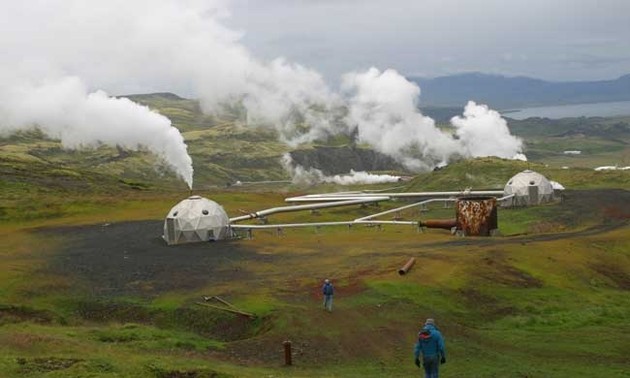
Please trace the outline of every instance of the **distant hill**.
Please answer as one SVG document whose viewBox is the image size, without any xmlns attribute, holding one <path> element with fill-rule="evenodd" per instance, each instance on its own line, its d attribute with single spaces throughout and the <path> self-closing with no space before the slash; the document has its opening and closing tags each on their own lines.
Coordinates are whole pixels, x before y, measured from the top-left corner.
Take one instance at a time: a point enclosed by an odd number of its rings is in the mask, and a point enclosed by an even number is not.
<svg viewBox="0 0 630 378">
<path fill-rule="evenodd" d="M 477 73 L 463 74 L 433 78 L 410 77 L 409 79 L 418 83 L 422 89 L 421 106 L 452 106 L 463 107 L 469 99 L 489 105 L 494 108 L 503 109 L 517 108 L 531 106 L 557 105 L 602 102 L 625 101 L 630 100 L 630 74 L 622 76 L 614 80 L 570 82 L 552 82 L 526 77 L 510 77 Z"/>
<path fill-rule="evenodd" d="M 219 115 L 206 115 L 201 112 L 198 101 L 166 93 L 127 96 L 170 118 L 183 135 L 193 162 L 195 190 L 214 188 L 239 181 L 278 181 L 290 179 L 282 164 L 282 157 L 289 152 L 294 162 L 306 168 L 316 168 L 329 175 L 348 173 L 351 169 L 402 174 L 408 174 L 396 161 L 364 146 L 357 145 L 346 135 L 293 147 L 280 141 L 275 131 L 269 128 L 242 127 L 237 121 L 238 109 Z M 187 191 L 186 185 L 159 158 L 145 150 L 135 151 L 105 146 L 74 151 L 65 149 L 61 143 L 37 130 L 31 130 L 0 137 L 0 219 L 18 216 L 25 218 L 47 214 L 57 214 L 60 208 L 47 207 L 45 211 L 31 205 L 31 199 L 64 193 L 70 202 L 75 194 L 132 193 L 148 190 Z M 440 171 L 418 175 L 414 190 L 438 190 L 454 188 L 501 188 L 507 177 L 528 167 L 547 173 L 564 184 L 574 187 L 607 187 L 630 188 L 630 176 L 627 171 L 595 172 L 594 167 L 606 165 L 630 166 L 630 117 L 604 118 L 600 117 L 555 120 L 536 118 L 509 121 L 510 131 L 524 140 L 524 151 L 530 163 L 487 159 L 476 162 L 455 163 Z M 452 115 L 461 114 L 461 108 L 421 109 L 445 124 Z M 564 150 L 581 150 L 580 155 L 565 155 Z"/>
<path fill-rule="evenodd" d="M 361 148 L 353 146 L 315 146 L 312 148 L 305 148 L 291 151 L 290 153 L 294 162 L 307 169 L 314 168 L 321 170 L 325 175 L 346 174 L 352 170 L 359 171 L 395 171 L 404 172 L 405 168 L 391 157 L 367 148 Z"/>
</svg>

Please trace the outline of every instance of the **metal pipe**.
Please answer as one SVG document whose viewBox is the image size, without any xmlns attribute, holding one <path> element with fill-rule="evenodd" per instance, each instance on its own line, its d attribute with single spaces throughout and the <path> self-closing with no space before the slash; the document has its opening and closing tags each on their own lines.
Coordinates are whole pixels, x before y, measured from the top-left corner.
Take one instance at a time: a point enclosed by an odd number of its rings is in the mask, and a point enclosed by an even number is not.
<svg viewBox="0 0 630 378">
<path fill-rule="evenodd" d="M 370 220 L 356 220 L 352 222 L 354 223 L 352 224 L 385 224 L 406 225 L 418 225 L 419 223 L 420 222 L 414 221 L 390 221 Z"/>
<path fill-rule="evenodd" d="M 356 219 L 356 221 L 358 221 L 365 220 L 399 211 L 418 206 L 426 204 L 433 202 L 442 202 L 447 201 L 452 202 L 457 201 L 454 199 L 431 199 L 419 202 L 389 210 L 379 213 L 360 218 Z"/>
<path fill-rule="evenodd" d="M 404 193 L 406 192 L 396 193 L 379 193 L 379 196 L 385 196 L 393 198 L 410 197 L 433 197 L 440 196 L 438 197 L 459 196 L 500 196 L 504 195 L 504 191 L 500 190 L 501 191 L 460 191 L 438 192 L 412 192 Z M 337 200 L 366 198 L 365 197 L 374 196 L 370 194 L 334 194 L 334 196 L 323 194 L 317 194 L 313 195 L 310 195 L 286 198 L 285 202 L 311 202 Z"/>
<path fill-rule="evenodd" d="M 357 224 L 353 221 L 347 221 L 343 222 L 328 222 L 306 223 L 284 224 L 262 225 L 238 224 L 234 224 L 227 226 L 233 229 L 259 229 L 282 228 L 288 228 L 311 227 L 329 226 L 344 225 L 348 225 Z"/>
<path fill-rule="evenodd" d="M 420 221 L 420 226 L 430 228 L 437 228 L 450 230 L 454 227 L 457 227 L 457 220 L 455 219 L 436 219 L 434 220 L 430 220 Z"/>
<path fill-rule="evenodd" d="M 233 224 L 228 226 L 232 229 L 268 229 L 289 228 L 312 227 L 347 225 L 364 224 L 385 224 L 408 225 L 418 225 L 418 222 L 412 221 L 371 221 L 351 221 L 329 222 L 303 223 L 277 224 L 258 225 L 242 224 Z"/>
<path fill-rule="evenodd" d="M 344 201 L 334 202 L 328 202 L 315 204 L 303 205 L 285 206 L 272 208 L 255 212 L 242 216 L 235 217 L 229 219 L 229 223 L 252 219 L 276 213 L 287 212 L 316 209 L 331 207 L 345 206 L 350 205 L 389 200 L 389 197 L 381 196 L 377 197 L 373 196 L 361 199 L 345 199 Z"/>
<path fill-rule="evenodd" d="M 403 267 L 398 270 L 399 275 L 403 275 L 407 273 L 409 269 L 413 266 L 415 262 L 415 258 L 411 257 L 408 261 Z"/>
<path fill-rule="evenodd" d="M 310 202 L 333 201 L 342 201 L 362 199 L 379 198 L 386 196 L 367 196 L 358 194 L 360 195 L 339 195 L 333 196 L 311 197 L 298 197 L 288 198 L 284 201 L 289 203 L 296 202 Z M 391 199 L 388 195 L 386 199 Z"/>
<path fill-rule="evenodd" d="M 497 198 L 497 201 L 503 201 L 514 197 L 515 195 L 516 194 L 512 194 L 499 198 Z"/>
</svg>

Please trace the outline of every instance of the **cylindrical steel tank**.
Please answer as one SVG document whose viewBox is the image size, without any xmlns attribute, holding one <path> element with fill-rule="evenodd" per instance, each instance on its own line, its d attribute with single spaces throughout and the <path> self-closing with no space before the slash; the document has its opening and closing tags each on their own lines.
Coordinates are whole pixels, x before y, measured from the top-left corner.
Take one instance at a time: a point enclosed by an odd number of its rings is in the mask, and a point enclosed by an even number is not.
<svg viewBox="0 0 630 378">
<path fill-rule="evenodd" d="M 464 235 L 471 236 L 490 236 L 492 230 L 498 229 L 497 204 L 496 197 L 461 197 L 456 202 L 456 209 L 457 229 L 461 231 Z"/>
</svg>

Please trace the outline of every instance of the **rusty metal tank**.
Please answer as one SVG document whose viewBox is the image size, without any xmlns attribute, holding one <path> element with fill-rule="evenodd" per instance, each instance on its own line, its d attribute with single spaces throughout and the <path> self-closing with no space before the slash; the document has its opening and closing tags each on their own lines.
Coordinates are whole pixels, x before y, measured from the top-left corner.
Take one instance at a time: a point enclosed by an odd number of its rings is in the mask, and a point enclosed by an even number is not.
<svg viewBox="0 0 630 378">
<path fill-rule="evenodd" d="M 490 236 L 493 230 L 498 229 L 497 200 L 493 197 L 461 197 L 456 202 L 456 211 L 457 229 L 467 236 Z"/>
</svg>

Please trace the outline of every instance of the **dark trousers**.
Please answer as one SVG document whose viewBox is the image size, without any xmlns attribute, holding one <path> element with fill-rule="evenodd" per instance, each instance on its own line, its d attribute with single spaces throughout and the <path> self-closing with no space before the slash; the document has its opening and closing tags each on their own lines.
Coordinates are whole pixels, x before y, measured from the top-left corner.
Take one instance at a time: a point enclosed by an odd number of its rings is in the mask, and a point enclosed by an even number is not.
<svg viewBox="0 0 630 378">
<path fill-rule="evenodd" d="M 425 378 L 438 378 L 438 372 L 440 361 L 439 363 L 439 358 L 436 354 L 436 356 L 432 356 L 426 357 L 423 358 L 423 366 L 425 373 Z"/>
</svg>

